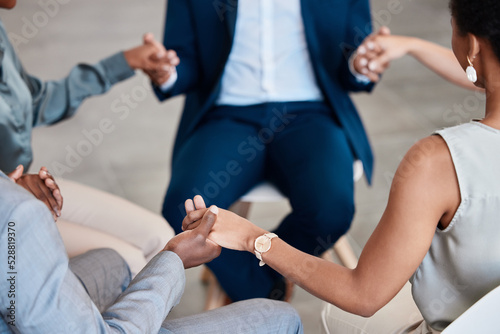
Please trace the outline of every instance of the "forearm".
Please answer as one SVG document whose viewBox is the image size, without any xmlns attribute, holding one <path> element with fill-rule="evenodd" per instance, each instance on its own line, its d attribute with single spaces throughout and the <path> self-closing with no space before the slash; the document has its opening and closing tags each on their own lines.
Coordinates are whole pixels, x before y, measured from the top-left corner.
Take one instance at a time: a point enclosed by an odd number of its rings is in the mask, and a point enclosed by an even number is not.
<svg viewBox="0 0 500 334">
<path fill-rule="evenodd" d="M 77 109 L 86 98 L 105 93 L 116 83 L 131 77 L 134 73 L 133 69 L 128 65 L 123 53 L 121 52 L 105 59 L 94 65 L 81 64 L 74 67 L 66 78 L 55 81 L 42 82 L 36 78 L 25 74 L 25 80 L 32 93 L 34 110 L 34 125 L 52 124 L 63 119 L 70 117 L 75 113 Z"/>
<path fill-rule="evenodd" d="M 313 295 L 334 305 L 346 311 L 362 316 L 371 316 L 378 308 L 373 301 L 369 300 L 371 294 L 369 292 L 370 287 L 365 285 L 363 280 L 358 278 L 356 271 L 305 253 L 298 250 L 289 245 L 280 239 L 273 239 L 271 250 L 263 254 L 263 258 L 265 263 Z"/>
<path fill-rule="evenodd" d="M 408 37 L 410 40 L 408 54 L 412 56 L 424 65 L 445 79 L 455 84 L 468 89 L 475 90 L 479 90 L 469 81 L 468 81 L 463 69 L 458 62 L 451 49 L 443 47 L 437 44 L 417 38 L 412 38 Z"/>
</svg>

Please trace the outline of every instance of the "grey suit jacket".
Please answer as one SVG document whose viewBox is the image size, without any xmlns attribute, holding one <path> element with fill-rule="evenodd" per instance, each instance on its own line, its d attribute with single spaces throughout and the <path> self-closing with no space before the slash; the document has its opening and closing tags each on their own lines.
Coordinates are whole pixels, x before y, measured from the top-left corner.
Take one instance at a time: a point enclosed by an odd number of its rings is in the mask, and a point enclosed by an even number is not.
<svg viewBox="0 0 500 334">
<path fill-rule="evenodd" d="M 180 300 L 185 284 L 184 268 L 181 259 L 173 252 L 162 252 L 152 259 L 148 264 L 135 278 L 114 304 L 101 314 L 91 300 L 80 282 L 68 268 L 68 258 L 57 228 L 47 207 L 22 188 L 15 184 L 0 171 L 0 276 L 0 333 L 72 333 L 158 333 L 162 323 L 169 312 Z"/>
</svg>

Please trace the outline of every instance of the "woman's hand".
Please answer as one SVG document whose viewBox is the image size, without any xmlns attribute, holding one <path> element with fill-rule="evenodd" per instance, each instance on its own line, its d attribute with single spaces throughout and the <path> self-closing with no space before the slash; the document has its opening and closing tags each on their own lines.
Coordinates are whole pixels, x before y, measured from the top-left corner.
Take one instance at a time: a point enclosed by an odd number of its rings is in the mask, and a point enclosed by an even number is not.
<svg viewBox="0 0 500 334">
<path fill-rule="evenodd" d="M 52 176 L 45 167 L 41 168 L 38 174 L 29 174 L 23 175 L 24 167 L 20 164 L 16 169 L 8 175 L 14 182 L 23 187 L 31 193 L 38 199 L 46 204 L 53 216 L 55 221 L 60 217 L 63 204 L 63 199 L 59 187 Z"/>
<path fill-rule="evenodd" d="M 268 232 L 261 228 L 256 226 L 249 221 L 229 211 L 225 210 L 219 209 L 217 220 L 208 237 L 212 241 L 225 248 L 242 251 L 254 252 L 254 243 L 256 238 Z M 185 204 L 187 215 L 183 221 L 182 227 L 185 231 L 195 228 L 201 223 L 203 223 L 204 215 L 207 209 L 201 196 L 197 196 L 192 200 L 187 200 Z"/>
</svg>

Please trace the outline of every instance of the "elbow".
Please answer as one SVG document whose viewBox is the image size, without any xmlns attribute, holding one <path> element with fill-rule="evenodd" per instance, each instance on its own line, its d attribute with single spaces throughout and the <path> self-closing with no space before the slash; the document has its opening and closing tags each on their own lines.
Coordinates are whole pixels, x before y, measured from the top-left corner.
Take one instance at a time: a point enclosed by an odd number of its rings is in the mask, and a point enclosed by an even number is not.
<svg viewBox="0 0 500 334">
<path fill-rule="evenodd" d="M 371 295 L 368 293 L 364 293 L 358 296 L 351 299 L 351 304 L 346 306 L 344 310 L 346 311 L 362 317 L 367 318 L 371 317 L 381 309 L 386 303 L 381 300 L 375 296 Z"/>
<path fill-rule="evenodd" d="M 359 311 L 358 315 L 362 317 L 367 318 L 371 317 L 380 309 L 371 306 L 369 305 L 364 306 L 366 307 L 362 307 Z"/>
<path fill-rule="evenodd" d="M 374 315 L 380 308 L 375 306 L 371 301 L 367 300 L 362 302 L 356 303 L 358 305 L 353 305 L 352 309 L 346 311 L 350 311 L 349 312 L 365 318 L 368 318 Z"/>
</svg>

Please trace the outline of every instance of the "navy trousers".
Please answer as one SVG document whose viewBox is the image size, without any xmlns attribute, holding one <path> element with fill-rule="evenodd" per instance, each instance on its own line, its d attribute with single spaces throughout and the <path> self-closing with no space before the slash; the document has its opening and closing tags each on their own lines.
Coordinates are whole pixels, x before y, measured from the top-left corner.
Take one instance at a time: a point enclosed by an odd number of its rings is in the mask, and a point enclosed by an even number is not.
<svg viewBox="0 0 500 334">
<path fill-rule="evenodd" d="M 180 234 L 182 221 L 185 216 L 184 201 L 200 194 L 209 206 L 213 204 L 226 209 L 254 186 L 264 180 L 271 180 L 289 199 L 293 210 L 280 224 L 274 232 L 287 243 L 303 251 L 317 256 L 330 247 L 349 229 L 354 213 L 353 155 L 342 129 L 336 121 L 330 108 L 320 102 L 291 102 L 287 103 L 269 103 L 243 107 L 219 106 L 210 111 L 200 125 L 174 158 L 171 181 L 163 204 L 163 215 L 176 231 Z M 259 267 L 257 258 L 252 253 L 223 250 L 220 257 L 208 264 L 231 299 L 235 301 L 259 297 L 268 297 L 279 276 L 267 266 Z"/>
</svg>

